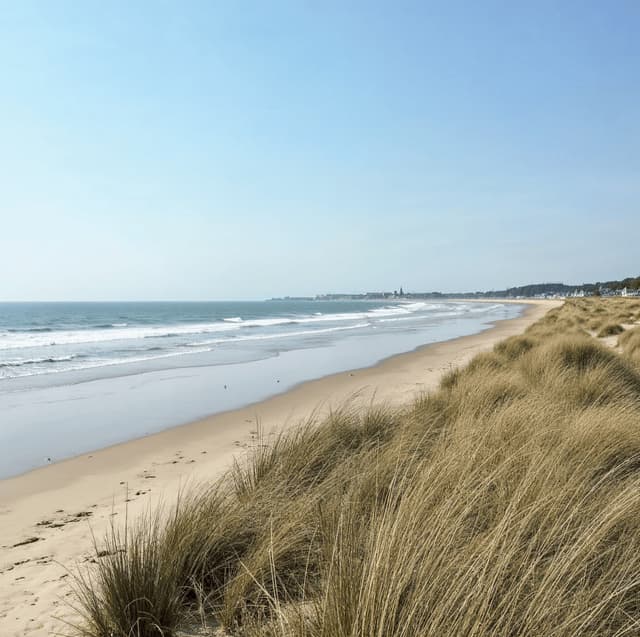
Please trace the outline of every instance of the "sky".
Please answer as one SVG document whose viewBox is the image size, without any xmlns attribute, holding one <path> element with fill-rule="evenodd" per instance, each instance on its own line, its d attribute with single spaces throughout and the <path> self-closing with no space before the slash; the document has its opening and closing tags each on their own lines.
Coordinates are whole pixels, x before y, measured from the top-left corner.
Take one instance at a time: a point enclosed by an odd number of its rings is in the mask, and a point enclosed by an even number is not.
<svg viewBox="0 0 640 637">
<path fill-rule="evenodd" d="M 167 300 L 258 299 L 272 296 L 383 290 L 470 291 L 549 281 L 576 283 L 640 275 L 640 4 L 636 0 L 503 2 L 244 1 L 106 2 L 0 0 L 0 300 Z"/>
</svg>

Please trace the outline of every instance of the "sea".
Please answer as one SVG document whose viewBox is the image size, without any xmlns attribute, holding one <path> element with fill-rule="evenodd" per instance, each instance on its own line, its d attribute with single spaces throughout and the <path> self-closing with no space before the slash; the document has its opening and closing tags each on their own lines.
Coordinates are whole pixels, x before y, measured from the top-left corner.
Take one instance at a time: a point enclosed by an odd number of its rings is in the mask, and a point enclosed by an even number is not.
<svg viewBox="0 0 640 637">
<path fill-rule="evenodd" d="M 420 300 L 332 301 L 277 300 L 232 302 L 0 303 L 0 479 L 81 453 L 148 434 L 211 414 L 241 407 L 286 390 L 303 381 L 346 370 L 372 365 L 383 359 L 427 344 L 479 332 L 500 320 L 519 316 L 523 306 L 510 304 Z"/>
</svg>

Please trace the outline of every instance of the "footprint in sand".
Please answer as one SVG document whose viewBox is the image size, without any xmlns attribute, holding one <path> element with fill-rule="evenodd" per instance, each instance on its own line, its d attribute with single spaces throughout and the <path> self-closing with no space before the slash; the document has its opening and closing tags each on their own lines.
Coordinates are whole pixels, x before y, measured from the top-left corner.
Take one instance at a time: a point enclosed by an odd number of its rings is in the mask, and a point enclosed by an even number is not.
<svg viewBox="0 0 640 637">
<path fill-rule="evenodd" d="M 89 511 L 83 511 L 76 513 L 72 518 L 67 521 L 70 522 L 75 522 L 80 521 L 84 518 L 87 518 L 93 516 L 93 512 Z"/>
<path fill-rule="evenodd" d="M 41 541 L 45 538 L 37 537 L 31 537 L 12 545 L 12 548 L 14 548 L 34 543 L 40 541 Z"/>
</svg>

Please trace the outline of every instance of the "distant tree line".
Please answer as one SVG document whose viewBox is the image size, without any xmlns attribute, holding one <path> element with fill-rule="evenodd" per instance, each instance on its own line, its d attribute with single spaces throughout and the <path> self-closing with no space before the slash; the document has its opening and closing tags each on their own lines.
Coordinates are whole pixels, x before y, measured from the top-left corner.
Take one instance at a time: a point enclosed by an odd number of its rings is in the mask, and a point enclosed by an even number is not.
<svg viewBox="0 0 640 637">
<path fill-rule="evenodd" d="M 577 289 L 590 293 L 595 293 L 601 289 L 618 290 L 625 288 L 635 290 L 640 289 L 640 276 L 636 277 L 628 277 L 622 280 L 618 280 L 592 283 L 584 283 L 580 285 L 568 285 L 561 283 L 547 283 L 533 284 L 509 288 L 505 290 L 495 291 L 490 291 L 473 294 L 491 297 L 496 296 L 498 297 L 523 296 L 529 297 L 544 294 L 554 294 L 563 295 L 568 294 Z"/>
<path fill-rule="evenodd" d="M 614 290 L 625 288 L 635 290 L 640 289 L 640 276 L 636 277 L 628 277 L 620 281 L 610 281 L 602 283 L 596 283 L 594 287 L 599 287 L 608 288 Z"/>
<path fill-rule="evenodd" d="M 577 290 L 583 290 L 586 294 L 596 295 L 601 292 L 620 290 L 624 288 L 631 290 L 640 290 L 640 276 L 619 280 L 571 285 L 567 285 L 563 283 L 540 283 L 514 287 L 503 290 L 497 290 L 449 293 L 443 293 L 438 291 L 424 292 L 407 292 L 401 287 L 399 291 L 387 292 L 372 292 L 355 294 L 343 293 L 324 294 L 313 297 L 293 297 L 275 298 L 270 300 L 376 300 L 393 298 L 416 299 L 465 298 L 498 298 L 521 297 L 533 297 L 541 295 L 553 295 L 566 296 Z"/>
<path fill-rule="evenodd" d="M 619 290 L 625 288 L 632 290 L 640 290 L 640 276 L 630 277 L 620 280 L 590 283 L 585 283 L 577 285 L 567 285 L 563 283 L 542 283 L 513 287 L 503 290 L 494 290 L 443 294 L 439 292 L 411 293 L 404 295 L 409 298 L 438 298 L 442 297 L 453 298 L 485 298 L 532 297 L 540 295 L 552 295 L 556 294 L 562 296 L 569 294 L 577 290 L 582 290 L 590 294 L 598 294 L 600 290 Z"/>
</svg>

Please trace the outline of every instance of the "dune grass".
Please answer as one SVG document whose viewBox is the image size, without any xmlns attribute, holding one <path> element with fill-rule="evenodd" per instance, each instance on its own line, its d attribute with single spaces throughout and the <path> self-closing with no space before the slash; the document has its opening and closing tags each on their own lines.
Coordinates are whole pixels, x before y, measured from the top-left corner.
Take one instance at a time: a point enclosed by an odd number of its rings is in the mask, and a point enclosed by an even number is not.
<svg viewBox="0 0 640 637">
<path fill-rule="evenodd" d="M 313 421 L 274 438 L 260 439 L 249 456 L 215 484 L 186 494 L 172 512 L 143 519 L 120 535 L 114 528 L 94 573 L 78 580 L 79 598 L 86 620 L 77 632 L 87 637 L 169 637 L 195 616 L 216 619 L 221 634 L 261 637 L 513 636 L 520 635 L 579 636 L 636 635 L 640 630 L 640 327 L 619 336 L 620 355 L 589 334 L 590 324 L 626 323 L 640 315 L 640 304 L 624 299 L 578 299 L 550 312 L 522 335 L 510 338 L 443 377 L 440 389 L 402 410 L 344 408 L 320 423 Z"/>
<path fill-rule="evenodd" d="M 640 327 L 636 327 L 621 334 L 618 340 L 618 345 L 622 350 L 625 356 L 639 364 L 640 362 Z"/>
<path fill-rule="evenodd" d="M 620 333 L 624 332 L 623 326 L 617 323 L 608 323 L 599 330 L 597 336 L 601 338 L 620 334 Z"/>
</svg>

